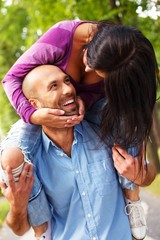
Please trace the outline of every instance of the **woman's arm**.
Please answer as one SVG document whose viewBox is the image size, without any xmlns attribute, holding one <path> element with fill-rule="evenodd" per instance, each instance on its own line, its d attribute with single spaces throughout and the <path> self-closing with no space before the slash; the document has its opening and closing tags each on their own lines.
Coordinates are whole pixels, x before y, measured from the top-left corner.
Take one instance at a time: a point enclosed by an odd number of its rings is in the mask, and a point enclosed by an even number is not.
<svg viewBox="0 0 160 240">
<path fill-rule="evenodd" d="M 57 60 L 58 55 L 61 56 L 62 52 L 61 53 L 59 48 L 59 50 L 52 44 L 47 43 L 42 41 L 43 42 L 37 42 L 27 51 L 19 58 L 6 75 L 2 81 L 3 86 L 6 93 L 11 103 L 16 110 L 17 112 L 24 121 L 28 123 L 30 122 L 30 117 L 33 113 L 35 110 L 30 104 L 27 100 L 22 91 L 22 82 L 24 78 L 31 70 L 39 65 L 52 63 L 53 65 Z"/>
<path fill-rule="evenodd" d="M 20 236 L 22 235 L 29 230 L 30 226 L 28 220 L 27 213 L 27 209 L 29 197 L 33 186 L 34 181 L 33 174 L 33 166 L 30 164 L 25 164 L 24 168 L 20 176 L 19 180 L 20 181 L 15 183 L 12 176 L 12 172 L 10 167 L 7 167 L 7 171 L 6 169 L 8 182 L 8 188 L 3 181 L 0 182 L 0 186 L 3 194 L 9 202 L 10 204 L 10 210 L 8 214 L 6 219 L 7 223 L 14 233 Z"/>
<path fill-rule="evenodd" d="M 45 122 L 47 122 L 49 126 L 54 126 L 51 124 L 59 125 L 59 127 L 64 127 L 64 123 L 68 128 L 68 122 L 66 121 L 72 122 L 72 125 L 78 124 L 83 118 L 83 113 L 82 116 L 80 110 L 80 116 L 75 116 L 73 120 L 69 117 L 62 118 L 63 113 L 59 111 L 50 109 L 37 110 L 33 107 L 29 103 L 23 93 L 22 88 L 22 82 L 25 76 L 34 68 L 40 65 L 45 64 L 54 64 L 59 67 L 63 70 L 65 70 L 68 59 L 67 54 L 71 45 L 72 39 L 72 30 L 77 23 L 76 21 L 62 21 L 51 28 L 27 51 L 22 55 L 12 67 L 6 75 L 2 81 L 3 86 L 6 93 L 11 103 L 17 112 L 24 121 L 28 123 L 37 124 L 41 125 Z"/>
</svg>

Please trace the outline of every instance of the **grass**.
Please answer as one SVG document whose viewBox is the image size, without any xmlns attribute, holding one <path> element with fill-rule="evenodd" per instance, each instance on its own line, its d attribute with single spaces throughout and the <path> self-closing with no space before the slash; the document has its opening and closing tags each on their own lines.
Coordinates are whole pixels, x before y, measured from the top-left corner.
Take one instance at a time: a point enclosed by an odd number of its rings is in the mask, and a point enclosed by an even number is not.
<svg viewBox="0 0 160 240">
<path fill-rule="evenodd" d="M 3 202 L 0 202 L 0 227 L 2 227 L 2 225 L 6 217 L 9 210 L 9 203 L 5 201 L 1 201 Z"/>
<path fill-rule="evenodd" d="M 157 196 L 160 196 L 160 174 L 157 174 L 156 178 L 152 183 L 152 184 L 144 188 L 146 189 L 151 191 L 151 192 Z"/>
</svg>

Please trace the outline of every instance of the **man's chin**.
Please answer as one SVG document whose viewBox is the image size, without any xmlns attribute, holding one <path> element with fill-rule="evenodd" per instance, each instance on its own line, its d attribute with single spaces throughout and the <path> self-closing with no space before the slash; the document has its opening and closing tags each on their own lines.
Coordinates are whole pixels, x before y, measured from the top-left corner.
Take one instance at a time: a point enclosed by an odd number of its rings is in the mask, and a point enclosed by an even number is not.
<svg viewBox="0 0 160 240">
<path fill-rule="evenodd" d="M 75 109 L 69 112 L 65 111 L 65 114 L 63 115 L 67 116 L 71 116 L 78 115 L 78 110 Z"/>
</svg>

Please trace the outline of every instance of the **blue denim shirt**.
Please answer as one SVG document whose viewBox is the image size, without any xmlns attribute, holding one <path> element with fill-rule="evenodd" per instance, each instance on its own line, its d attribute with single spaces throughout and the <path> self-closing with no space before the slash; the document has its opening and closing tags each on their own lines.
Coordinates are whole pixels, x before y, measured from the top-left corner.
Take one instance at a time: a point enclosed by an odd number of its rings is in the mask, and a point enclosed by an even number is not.
<svg viewBox="0 0 160 240">
<path fill-rule="evenodd" d="M 101 143 L 95 129 L 85 121 L 84 121 L 75 127 L 74 132 L 74 139 L 71 152 L 71 157 L 69 157 L 58 147 L 42 132 L 42 141 L 38 149 L 34 159 L 34 162 L 37 173 L 43 186 L 51 207 L 53 219 L 53 234 L 52 239 L 57 240 L 115 240 L 118 236 L 118 240 L 132 240 L 128 219 L 124 212 L 125 205 L 121 188 L 119 184 L 115 170 L 113 166 L 113 161 L 111 155 L 111 151 L 106 145 Z"/>
</svg>

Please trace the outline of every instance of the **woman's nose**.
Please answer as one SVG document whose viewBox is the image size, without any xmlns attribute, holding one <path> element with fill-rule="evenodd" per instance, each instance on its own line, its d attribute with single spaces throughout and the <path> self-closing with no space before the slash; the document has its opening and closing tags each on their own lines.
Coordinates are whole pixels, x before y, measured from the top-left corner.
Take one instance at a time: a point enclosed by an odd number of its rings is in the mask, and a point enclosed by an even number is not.
<svg viewBox="0 0 160 240">
<path fill-rule="evenodd" d="M 87 65 L 86 65 L 85 70 L 85 72 L 90 72 L 94 70 L 91 68 Z"/>
</svg>

